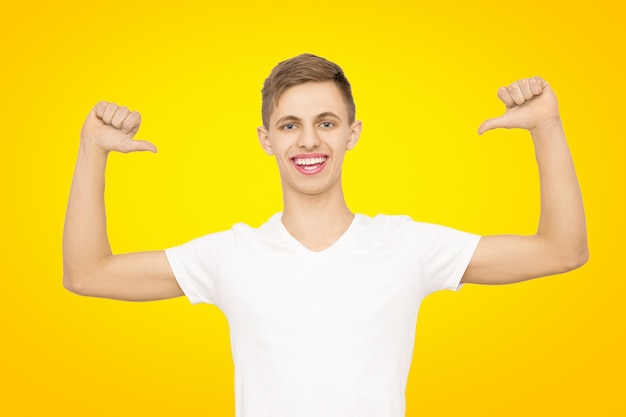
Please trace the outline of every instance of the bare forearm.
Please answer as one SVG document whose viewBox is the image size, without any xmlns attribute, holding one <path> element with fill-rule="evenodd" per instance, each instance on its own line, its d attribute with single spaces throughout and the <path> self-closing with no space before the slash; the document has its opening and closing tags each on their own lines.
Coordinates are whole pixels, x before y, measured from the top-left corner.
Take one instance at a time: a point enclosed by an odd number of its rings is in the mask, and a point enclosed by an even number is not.
<svg viewBox="0 0 626 417">
<path fill-rule="evenodd" d="M 66 213 L 63 241 L 64 273 L 64 280 L 66 285 L 71 286 L 71 277 L 78 275 L 86 275 L 99 262 L 111 253 L 106 230 L 106 219 L 104 197 L 105 179 L 105 170 L 107 159 L 107 153 L 92 147 L 83 140 L 80 145 Z"/>
<path fill-rule="evenodd" d="M 540 176 L 541 206 L 541 213 L 536 237 L 543 239 L 545 243 L 558 259 L 564 263 L 563 269 L 572 269 L 586 262 L 588 255 L 585 215 L 581 193 L 572 159 L 560 119 L 556 119 L 550 123 L 543 125 L 531 130 Z"/>
</svg>

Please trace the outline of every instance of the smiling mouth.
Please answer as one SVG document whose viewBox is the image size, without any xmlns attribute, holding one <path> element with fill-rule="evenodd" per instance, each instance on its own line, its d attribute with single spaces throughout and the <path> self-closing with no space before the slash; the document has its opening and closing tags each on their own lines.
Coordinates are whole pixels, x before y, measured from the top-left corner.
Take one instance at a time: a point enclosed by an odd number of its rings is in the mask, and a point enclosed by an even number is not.
<svg viewBox="0 0 626 417">
<path fill-rule="evenodd" d="M 292 161 L 301 172 L 314 173 L 318 171 L 323 167 L 326 162 L 328 158 L 327 156 L 317 156 L 315 157 L 296 157 L 292 158 Z"/>
</svg>

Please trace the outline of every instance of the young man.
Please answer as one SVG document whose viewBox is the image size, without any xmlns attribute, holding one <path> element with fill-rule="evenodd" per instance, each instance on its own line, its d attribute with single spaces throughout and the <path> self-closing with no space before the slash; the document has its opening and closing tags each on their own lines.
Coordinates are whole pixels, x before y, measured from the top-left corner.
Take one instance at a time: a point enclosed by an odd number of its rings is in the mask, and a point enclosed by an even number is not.
<svg viewBox="0 0 626 417">
<path fill-rule="evenodd" d="M 104 173 L 108 152 L 156 151 L 152 143 L 132 140 L 140 125 L 140 114 L 111 103 L 99 102 L 89 114 L 82 129 L 79 153 L 67 211 L 64 239 L 65 287 L 79 294 L 127 300 L 153 300 L 185 295 L 193 302 L 213 303 L 223 310 L 229 322 L 236 377 L 236 407 L 238 416 L 376 416 L 404 416 L 404 394 L 413 348 L 415 324 L 421 300 L 432 291 L 458 288 L 459 283 L 506 284 L 564 272 L 584 264 L 588 256 L 584 210 L 575 172 L 561 124 L 556 98 L 550 86 L 540 78 L 524 79 L 498 91 L 507 109 L 504 116 L 483 122 L 478 133 L 497 128 L 521 128 L 529 130 L 535 146 L 541 181 L 541 216 L 535 236 L 497 236 L 481 237 L 439 226 L 419 223 L 404 216 L 377 216 L 373 218 L 351 212 L 345 202 L 340 179 L 344 153 L 356 145 L 363 125 L 356 119 L 350 85 L 338 65 L 312 55 L 302 55 L 278 64 L 263 86 L 263 125 L 257 131 L 261 147 L 275 158 L 281 175 L 284 209 L 256 230 L 240 223 L 227 231 L 211 234 L 166 251 L 113 255 L 105 232 Z"/>
</svg>

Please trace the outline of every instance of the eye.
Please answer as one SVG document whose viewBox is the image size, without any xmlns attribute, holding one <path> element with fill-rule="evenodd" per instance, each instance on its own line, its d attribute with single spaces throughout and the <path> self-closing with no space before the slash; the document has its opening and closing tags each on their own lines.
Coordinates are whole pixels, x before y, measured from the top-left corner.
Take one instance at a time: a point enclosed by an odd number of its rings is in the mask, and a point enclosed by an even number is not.
<svg viewBox="0 0 626 417">
<path fill-rule="evenodd" d="M 284 124 L 281 128 L 283 130 L 288 130 L 286 131 L 292 130 L 296 128 L 296 125 L 291 123 L 286 123 L 288 124 Z"/>
<path fill-rule="evenodd" d="M 333 127 L 336 125 L 332 122 L 328 121 L 325 121 L 319 124 L 320 127 L 328 129 Z"/>
</svg>

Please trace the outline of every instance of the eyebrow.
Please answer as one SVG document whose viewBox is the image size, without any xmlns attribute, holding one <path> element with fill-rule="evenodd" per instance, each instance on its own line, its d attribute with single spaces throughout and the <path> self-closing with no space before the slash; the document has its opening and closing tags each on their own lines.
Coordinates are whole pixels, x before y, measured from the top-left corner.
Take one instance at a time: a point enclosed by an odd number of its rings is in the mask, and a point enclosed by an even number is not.
<svg viewBox="0 0 626 417">
<path fill-rule="evenodd" d="M 286 115 L 281 117 L 276 121 L 275 125 L 279 125 L 287 121 L 300 121 L 302 120 L 298 117 L 293 115 Z M 329 111 L 318 114 L 315 118 L 317 119 L 332 118 L 334 118 L 340 121 L 343 120 L 338 115 L 332 112 Z"/>
<path fill-rule="evenodd" d="M 301 120 L 297 117 L 292 115 L 285 115 L 287 116 L 283 116 L 278 119 L 275 124 L 277 126 L 287 121 L 299 121 Z"/>
<path fill-rule="evenodd" d="M 341 121 L 341 117 L 340 117 L 336 114 L 332 112 L 323 112 L 317 116 L 317 119 L 329 118 L 335 118 Z"/>
</svg>

